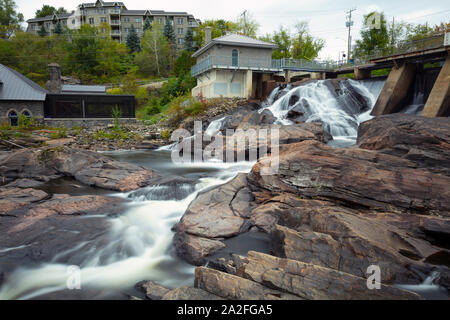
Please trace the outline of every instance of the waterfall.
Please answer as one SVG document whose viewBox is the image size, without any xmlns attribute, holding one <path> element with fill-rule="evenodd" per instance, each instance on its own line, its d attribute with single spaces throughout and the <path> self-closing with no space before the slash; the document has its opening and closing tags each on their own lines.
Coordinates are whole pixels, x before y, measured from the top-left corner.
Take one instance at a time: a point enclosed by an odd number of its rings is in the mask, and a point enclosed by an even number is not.
<svg viewBox="0 0 450 320">
<path fill-rule="evenodd" d="M 371 119 L 370 114 L 382 89 L 385 80 L 356 81 L 352 80 L 323 80 L 321 81 L 312 81 L 301 86 L 292 88 L 290 87 L 276 88 L 271 94 L 267 101 L 264 109 L 270 110 L 277 119 L 276 123 L 286 125 L 293 124 L 295 120 L 305 122 L 321 122 L 325 130 L 331 134 L 336 141 L 346 141 L 351 144 L 356 141 L 358 126 L 363 122 Z"/>
<path fill-rule="evenodd" d="M 194 267 L 177 258 L 172 251 L 173 226 L 178 223 L 189 205 L 199 193 L 209 188 L 223 184 L 234 178 L 240 172 L 249 172 L 254 163 L 197 163 L 175 164 L 171 162 L 170 153 L 162 151 L 126 151 L 120 152 L 106 153 L 114 158 L 150 167 L 171 175 L 179 174 L 190 178 L 192 182 L 147 187 L 131 192 L 110 195 L 129 200 L 123 213 L 118 216 L 108 216 L 108 212 L 100 216 L 81 216 L 73 219 L 83 219 L 83 223 L 93 223 L 99 219 L 106 221 L 108 226 L 101 235 L 94 237 L 88 236 L 73 244 L 71 249 L 55 253 L 51 260 L 42 265 L 33 267 L 21 266 L 8 276 L 0 287 L 0 300 L 9 299 L 30 299 L 49 296 L 59 298 L 58 292 L 64 291 L 70 298 L 72 293 L 79 298 L 78 289 L 67 293 L 68 268 L 73 265 L 79 266 L 81 272 L 82 296 L 86 299 L 123 297 L 125 292 L 133 292 L 135 283 L 144 280 L 153 280 L 165 286 L 173 288 L 192 284 Z M 25 246 L 3 249 L 3 253 L 15 250 L 22 250 Z"/>
</svg>

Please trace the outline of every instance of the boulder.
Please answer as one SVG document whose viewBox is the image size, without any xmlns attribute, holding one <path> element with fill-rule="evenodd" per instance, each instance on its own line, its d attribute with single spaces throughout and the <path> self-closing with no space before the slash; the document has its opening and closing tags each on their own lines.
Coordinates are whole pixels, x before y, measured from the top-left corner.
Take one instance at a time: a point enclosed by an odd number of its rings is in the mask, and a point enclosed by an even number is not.
<svg viewBox="0 0 450 320">
<path fill-rule="evenodd" d="M 158 284 L 152 281 L 142 281 L 135 285 L 136 289 L 137 289 L 145 294 L 146 298 L 152 300 L 161 300 L 165 295 L 171 291 L 171 289 L 169 289 Z"/>
<path fill-rule="evenodd" d="M 394 212 L 405 211 L 427 215 L 438 215 L 449 216 L 450 208 L 450 191 L 447 187 L 450 183 L 450 177 L 419 168 L 409 160 L 399 158 L 394 156 L 356 148 L 344 149 L 335 149 L 316 141 L 307 141 L 300 143 L 283 146 L 280 151 L 279 162 L 279 170 L 277 174 L 270 176 L 261 176 L 262 168 L 267 165 L 267 159 L 261 159 L 253 168 L 248 177 L 249 183 L 272 192 L 285 192 L 297 194 L 304 197 L 323 197 L 328 199 L 340 201 L 351 207 L 367 208 Z"/>
<path fill-rule="evenodd" d="M 148 185 L 153 184 L 152 179 L 157 179 L 160 175 L 153 171 L 142 167 L 127 163 L 122 163 L 100 155 L 97 153 L 89 151 L 64 147 L 57 147 L 53 148 L 31 149 L 22 150 L 15 152 L 0 160 L 0 174 L 11 179 L 22 179 L 26 178 L 41 181 L 46 181 L 63 176 L 70 176 L 87 185 L 116 191 L 125 192 L 131 191 Z"/>
<path fill-rule="evenodd" d="M 256 282 L 215 270 L 202 267 L 197 267 L 195 271 L 195 287 L 203 290 L 228 300 L 301 300 L 301 298 L 297 296 L 268 288 Z"/>
<path fill-rule="evenodd" d="M 43 200 L 49 197 L 49 195 L 43 191 L 29 188 L 28 189 L 12 188 L 0 188 L 0 215 L 10 215 L 15 210 Z"/>
<path fill-rule="evenodd" d="M 384 153 L 393 155 L 414 162 L 418 167 L 425 168 L 448 175 L 450 174 L 450 118 L 427 118 L 418 116 L 403 114 L 393 114 L 380 116 L 361 124 L 359 128 L 357 145 L 362 149 L 375 150 Z"/>
<path fill-rule="evenodd" d="M 182 258 L 191 264 L 199 266 L 206 264 L 206 257 L 212 255 L 218 251 L 226 246 L 223 242 L 216 240 L 209 239 L 201 237 L 190 235 L 184 232 L 178 232 L 174 237 L 173 244 L 176 250 L 178 256 Z"/>
<path fill-rule="evenodd" d="M 174 300 L 178 301 L 199 300 L 204 301 L 219 300 L 223 300 L 223 298 L 217 296 L 201 289 L 192 287 L 188 287 L 186 286 L 169 291 L 166 295 L 163 296 L 162 300 Z"/>
<path fill-rule="evenodd" d="M 239 270 L 239 275 L 245 278 L 275 289 L 293 294 L 308 300 L 416 300 L 421 298 L 417 294 L 390 286 L 382 284 L 380 290 L 369 290 L 367 286 L 367 279 L 350 274 L 319 266 L 298 261 L 286 259 L 282 259 L 265 254 L 249 251 L 247 261 Z"/>
</svg>

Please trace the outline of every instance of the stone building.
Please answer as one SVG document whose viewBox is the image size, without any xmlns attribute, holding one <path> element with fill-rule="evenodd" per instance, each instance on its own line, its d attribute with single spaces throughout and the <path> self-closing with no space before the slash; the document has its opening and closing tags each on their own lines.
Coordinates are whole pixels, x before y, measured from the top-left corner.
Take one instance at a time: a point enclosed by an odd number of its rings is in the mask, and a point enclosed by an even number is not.
<svg viewBox="0 0 450 320">
<path fill-rule="evenodd" d="M 194 16 L 185 12 L 167 12 L 160 10 L 128 10 L 123 2 L 106 2 L 98 0 L 94 3 L 84 3 L 79 5 L 76 10 L 69 14 L 57 14 L 41 18 L 28 19 L 28 25 L 27 32 L 38 34 L 43 25 L 48 34 L 53 34 L 58 21 L 62 26 L 74 30 L 78 29 L 84 24 L 100 27 L 106 23 L 111 29 L 111 37 L 120 42 L 125 42 L 132 25 L 135 28 L 139 36 L 142 36 L 145 20 L 148 19 L 152 24 L 155 20 L 164 25 L 167 18 L 173 26 L 175 31 L 177 46 L 182 49 L 184 38 L 189 28 L 195 28 L 199 26 L 199 20 L 195 19 Z"/>
<path fill-rule="evenodd" d="M 131 95 L 107 95 L 105 87 L 97 86 L 62 85 L 60 67 L 56 64 L 50 64 L 50 80 L 46 83 L 51 92 L 46 90 L 16 71 L 0 64 L 0 123 L 8 123 L 13 126 L 18 125 L 18 121 L 21 114 L 29 118 L 33 117 L 39 122 L 51 126 L 57 126 L 70 127 L 82 125 L 88 126 L 97 125 L 104 125 L 112 123 L 114 110 L 120 111 L 122 123 L 136 123 L 135 110 L 135 97 Z"/>
<path fill-rule="evenodd" d="M 197 85 L 192 91 L 193 96 L 201 95 L 206 98 L 223 97 L 260 98 L 263 96 L 263 82 L 267 81 L 272 79 L 274 74 L 280 72 L 279 68 L 272 67 L 272 50 L 278 47 L 274 44 L 244 36 L 235 34 L 226 35 L 215 39 L 211 39 L 211 30 L 206 27 L 205 36 L 206 45 L 193 54 L 198 63 L 192 68 L 192 75 L 197 78 Z"/>
<path fill-rule="evenodd" d="M 37 84 L 16 71 L 12 69 L 0 64 L 0 123 L 8 122 L 12 125 L 17 125 L 18 121 L 19 115 L 22 114 L 28 117 L 34 117 L 37 119 L 43 119 L 44 115 L 44 103 L 48 92 Z"/>
</svg>

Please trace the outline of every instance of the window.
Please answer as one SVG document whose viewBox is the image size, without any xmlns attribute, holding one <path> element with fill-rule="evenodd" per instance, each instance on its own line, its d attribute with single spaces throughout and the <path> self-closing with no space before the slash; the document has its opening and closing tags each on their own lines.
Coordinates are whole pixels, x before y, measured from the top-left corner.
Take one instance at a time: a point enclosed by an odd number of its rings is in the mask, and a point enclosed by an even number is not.
<svg viewBox="0 0 450 320">
<path fill-rule="evenodd" d="M 18 115 L 16 111 L 10 111 L 8 114 L 9 122 L 11 126 L 17 126 L 18 124 Z"/>
<path fill-rule="evenodd" d="M 236 68 L 239 64 L 239 54 L 237 49 L 233 49 L 232 54 L 232 66 L 236 66 Z"/>
<path fill-rule="evenodd" d="M 66 25 L 67 23 L 67 21 L 65 19 L 63 22 L 63 25 Z"/>
<path fill-rule="evenodd" d="M 129 17 L 125 17 L 124 20 L 124 22 L 130 22 L 130 18 Z"/>
<path fill-rule="evenodd" d="M 89 18 L 89 24 L 93 25 L 94 23 L 94 18 Z"/>
<path fill-rule="evenodd" d="M 180 35 L 184 34 L 184 29 L 182 28 L 178 28 L 178 34 Z"/>
<path fill-rule="evenodd" d="M 178 38 L 178 44 L 180 44 L 180 45 L 184 43 L 184 39 L 182 38 Z"/>
<path fill-rule="evenodd" d="M 46 23 L 46 28 L 49 29 L 50 27 L 50 23 Z"/>
<path fill-rule="evenodd" d="M 182 18 L 178 18 L 177 20 L 179 25 L 182 25 L 184 23 L 184 19 Z"/>
<path fill-rule="evenodd" d="M 140 18 L 136 18 L 135 17 L 134 22 L 139 23 L 141 22 L 141 19 Z"/>
<path fill-rule="evenodd" d="M 157 18 L 157 21 L 162 24 L 163 20 L 162 18 Z"/>
<path fill-rule="evenodd" d="M 75 19 L 72 19 L 72 25 L 76 24 L 75 23 Z"/>
<path fill-rule="evenodd" d="M 22 115 L 26 117 L 28 119 L 32 118 L 31 117 L 31 115 L 29 111 L 28 110 L 24 110 L 23 112 L 22 110 Z"/>
<path fill-rule="evenodd" d="M 125 32 L 128 33 L 130 29 L 131 28 L 125 28 Z"/>
<path fill-rule="evenodd" d="M 100 19 L 101 23 L 106 23 L 107 22 L 107 18 L 105 17 L 101 17 Z"/>
<path fill-rule="evenodd" d="M 31 26 L 31 30 L 35 31 L 33 30 L 35 30 L 35 25 L 33 23 Z"/>
</svg>

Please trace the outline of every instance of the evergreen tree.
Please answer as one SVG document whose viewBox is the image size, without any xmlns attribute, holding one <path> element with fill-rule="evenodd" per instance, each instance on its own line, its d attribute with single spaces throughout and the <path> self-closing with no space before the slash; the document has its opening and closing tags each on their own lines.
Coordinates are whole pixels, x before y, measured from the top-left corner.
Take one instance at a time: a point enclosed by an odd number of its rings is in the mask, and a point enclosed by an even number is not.
<svg viewBox="0 0 450 320">
<path fill-rule="evenodd" d="M 184 46 L 185 50 L 192 52 L 195 51 L 196 48 L 194 46 L 194 37 L 193 33 L 192 28 L 188 28 L 184 40 Z"/>
<path fill-rule="evenodd" d="M 127 36 L 126 40 L 126 44 L 130 51 L 133 52 L 137 52 L 141 49 L 139 36 L 138 36 L 136 31 L 133 25 L 131 25 L 131 28 Z"/>
<path fill-rule="evenodd" d="M 166 22 L 164 28 L 164 35 L 171 44 L 175 44 L 176 40 L 175 32 L 173 26 L 171 22 L 168 18 L 166 18 Z"/>
<path fill-rule="evenodd" d="M 40 30 L 38 31 L 38 35 L 42 37 L 46 36 L 47 34 L 47 32 L 44 26 L 45 25 L 42 25 Z"/>
<path fill-rule="evenodd" d="M 144 34 L 147 30 L 151 30 L 152 26 L 151 25 L 150 19 L 147 17 L 144 22 L 144 24 L 143 28 Z"/>
<path fill-rule="evenodd" d="M 63 29 L 61 25 L 60 21 L 58 21 L 55 27 L 54 32 L 55 34 L 60 35 L 63 33 Z"/>
</svg>

